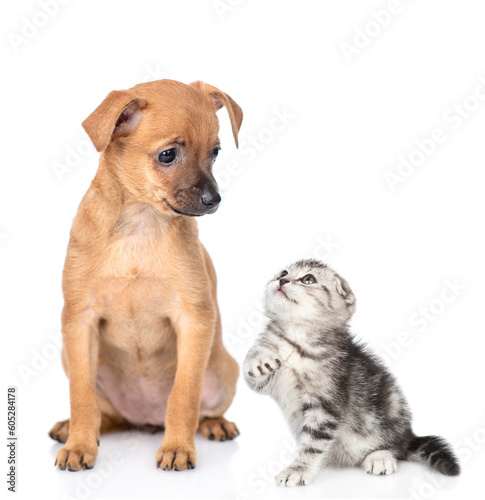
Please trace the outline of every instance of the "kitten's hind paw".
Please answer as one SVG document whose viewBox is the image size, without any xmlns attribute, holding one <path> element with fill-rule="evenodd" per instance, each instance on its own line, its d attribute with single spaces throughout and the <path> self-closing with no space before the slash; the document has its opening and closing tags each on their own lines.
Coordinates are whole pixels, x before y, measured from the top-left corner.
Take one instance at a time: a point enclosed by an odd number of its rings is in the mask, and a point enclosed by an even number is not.
<svg viewBox="0 0 485 500">
<path fill-rule="evenodd" d="M 297 486 L 302 486 L 309 485 L 313 481 L 314 477 L 309 474 L 305 471 L 301 471 L 295 468 L 289 467 L 278 474 L 275 478 L 277 485 L 282 486 L 292 487 Z"/>
<path fill-rule="evenodd" d="M 390 451 L 386 450 L 377 450 L 377 451 L 370 453 L 365 459 L 363 463 L 364 470 L 369 474 L 380 475 L 389 475 L 395 473 L 397 470 L 397 462 L 395 458 Z"/>
</svg>

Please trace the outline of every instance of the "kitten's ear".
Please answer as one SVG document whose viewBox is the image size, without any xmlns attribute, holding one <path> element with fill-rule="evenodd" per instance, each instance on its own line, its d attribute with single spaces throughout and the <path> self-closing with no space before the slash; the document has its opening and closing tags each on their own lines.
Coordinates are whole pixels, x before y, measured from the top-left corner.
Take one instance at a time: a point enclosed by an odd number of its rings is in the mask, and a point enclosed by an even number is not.
<svg viewBox="0 0 485 500">
<path fill-rule="evenodd" d="M 355 301 L 355 297 L 348 285 L 345 281 L 337 277 L 335 277 L 335 285 L 338 292 L 345 300 L 348 306 L 349 305 L 353 304 Z"/>
</svg>

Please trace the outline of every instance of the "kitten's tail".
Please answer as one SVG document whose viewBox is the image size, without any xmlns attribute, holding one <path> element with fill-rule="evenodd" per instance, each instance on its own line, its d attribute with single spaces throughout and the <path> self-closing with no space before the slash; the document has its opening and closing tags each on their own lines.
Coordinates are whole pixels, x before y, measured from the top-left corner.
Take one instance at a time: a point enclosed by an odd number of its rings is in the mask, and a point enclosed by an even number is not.
<svg viewBox="0 0 485 500">
<path fill-rule="evenodd" d="M 420 437 L 414 436 L 411 440 L 408 446 L 408 460 L 414 460 L 425 464 L 432 469 L 449 476 L 456 476 L 460 474 L 460 467 L 457 459 L 451 447 L 443 438 L 436 436 L 428 436 Z"/>
</svg>

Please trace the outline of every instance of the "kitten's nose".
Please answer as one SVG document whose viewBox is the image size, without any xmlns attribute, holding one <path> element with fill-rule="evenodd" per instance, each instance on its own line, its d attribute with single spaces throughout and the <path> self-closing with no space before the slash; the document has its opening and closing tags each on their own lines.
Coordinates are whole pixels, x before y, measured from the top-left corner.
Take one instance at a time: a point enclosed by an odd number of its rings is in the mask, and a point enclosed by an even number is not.
<svg viewBox="0 0 485 500">
<path fill-rule="evenodd" d="M 280 287 L 289 282 L 290 281 L 283 278 L 279 280 Z"/>
</svg>

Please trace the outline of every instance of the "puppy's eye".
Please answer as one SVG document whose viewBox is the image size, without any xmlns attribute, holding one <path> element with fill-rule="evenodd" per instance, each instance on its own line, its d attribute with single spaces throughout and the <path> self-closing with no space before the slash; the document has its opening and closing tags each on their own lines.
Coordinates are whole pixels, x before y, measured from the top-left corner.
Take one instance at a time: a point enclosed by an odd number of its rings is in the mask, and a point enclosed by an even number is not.
<svg viewBox="0 0 485 500">
<path fill-rule="evenodd" d="M 278 280 L 288 275 L 288 272 L 285 270 L 281 272 L 276 278 L 276 280 Z"/>
<path fill-rule="evenodd" d="M 159 153 L 158 158 L 159 162 L 164 165 L 169 165 L 175 161 L 176 157 L 176 152 L 175 148 L 170 148 Z"/>
<path fill-rule="evenodd" d="M 217 158 L 219 153 L 219 152 L 221 148 L 219 147 L 215 147 L 212 152 L 212 160 L 214 163 Z"/>
<path fill-rule="evenodd" d="M 307 285 L 316 283 L 316 280 L 314 276 L 310 274 L 308 274 L 301 278 L 301 282 Z"/>
</svg>

